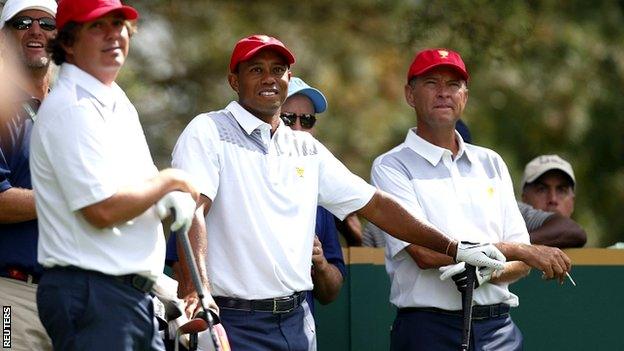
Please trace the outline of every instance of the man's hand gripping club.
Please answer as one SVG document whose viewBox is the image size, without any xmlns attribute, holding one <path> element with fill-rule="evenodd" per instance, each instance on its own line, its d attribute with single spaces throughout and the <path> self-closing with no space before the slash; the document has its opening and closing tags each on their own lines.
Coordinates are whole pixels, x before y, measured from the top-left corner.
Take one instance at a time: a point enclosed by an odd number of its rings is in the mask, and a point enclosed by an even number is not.
<svg viewBox="0 0 624 351">
<path fill-rule="evenodd" d="M 170 227 L 172 231 L 176 231 L 180 229 L 187 230 L 190 228 L 195 212 L 196 206 L 196 202 L 188 192 L 172 191 L 163 196 L 156 204 L 156 209 L 160 218 L 163 219 L 170 215 L 173 215 L 174 221 Z"/>
<path fill-rule="evenodd" d="M 501 270 L 505 268 L 506 257 L 491 243 L 475 243 L 464 241 L 457 243 L 457 250 L 454 258 L 456 262 L 465 262 L 476 267 L 485 275 L 491 275 L 496 270 Z M 481 268 L 487 268 L 485 271 Z"/>
</svg>

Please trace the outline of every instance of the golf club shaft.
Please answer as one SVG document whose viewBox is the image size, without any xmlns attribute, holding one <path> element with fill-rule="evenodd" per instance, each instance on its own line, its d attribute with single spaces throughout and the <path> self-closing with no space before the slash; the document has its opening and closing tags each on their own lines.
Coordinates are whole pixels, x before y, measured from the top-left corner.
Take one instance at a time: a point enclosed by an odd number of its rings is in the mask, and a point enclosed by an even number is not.
<svg viewBox="0 0 624 351">
<path fill-rule="evenodd" d="M 186 262 L 191 274 L 192 279 L 200 301 L 200 305 L 205 312 L 206 320 L 208 324 L 210 334 L 216 351 L 220 351 L 220 345 L 215 331 L 213 327 L 214 322 L 207 305 L 204 299 L 205 295 L 196 263 L 194 254 L 188 236 L 188 230 L 183 229 L 174 233 L 178 236 L 178 241 L 182 246 L 185 254 Z"/>
<path fill-rule="evenodd" d="M 468 351 L 469 347 L 471 331 L 472 313 L 472 307 L 473 293 L 475 284 L 476 274 L 476 269 L 474 266 L 466 264 L 467 279 L 467 283 L 466 290 L 462 294 L 463 323 L 462 334 L 462 338 L 461 351 Z"/>
</svg>

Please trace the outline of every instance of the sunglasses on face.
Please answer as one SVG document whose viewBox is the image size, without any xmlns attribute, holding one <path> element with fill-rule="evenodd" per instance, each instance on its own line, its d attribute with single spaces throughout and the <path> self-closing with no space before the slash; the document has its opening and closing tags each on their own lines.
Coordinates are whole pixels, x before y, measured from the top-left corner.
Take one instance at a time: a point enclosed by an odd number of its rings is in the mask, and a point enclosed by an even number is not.
<svg viewBox="0 0 624 351">
<path fill-rule="evenodd" d="M 14 29 L 19 30 L 28 30 L 32 26 L 35 21 L 39 24 L 40 28 L 46 31 L 52 31 L 56 29 L 56 23 L 54 18 L 48 17 L 34 18 L 27 16 L 19 16 L 12 19 L 9 23 Z"/>
<path fill-rule="evenodd" d="M 314 114 L 298 114 L 286 112 L 280 114 L 281 118 L 286 125 L 287 126 L 293 126 L 296 122 L 297 118 L 299 118 L 301 127 L 307 129 L 311 129 L 314 125 L 316 121 L 316 118 Z"/>
</svg>

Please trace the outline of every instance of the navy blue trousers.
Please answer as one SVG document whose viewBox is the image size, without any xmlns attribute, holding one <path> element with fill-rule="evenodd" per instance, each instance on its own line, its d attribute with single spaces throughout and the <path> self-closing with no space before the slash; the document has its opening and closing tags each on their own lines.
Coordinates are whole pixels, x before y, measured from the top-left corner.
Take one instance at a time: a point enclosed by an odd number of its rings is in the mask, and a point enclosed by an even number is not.
<svg viewBox="0 0 624 351">
<path fill-rule="evenodd" d="M 132 350 L 164 350 L 164 346 L 157 330 L 158 325 L 154 315 L 153 303 L 150 295 L 100 273 L 80 270 L 51 269 L 44 272 L 39 284 L 37 294 L 37 302 L 40 319 L 51 339 L 55 350 L 71 351 L 75 350 L 106 351 L 117 350 L 121 351 Z"/>
<path fill-rule="evenodd" d="M 460 350 L 462 335 L 463 317 L 426 311 L 413 311 L 407 312 L 399 311 L 393 325 L 391 333 L 391 351 L 431 350 L 442 351 L 448 350 L 455 351 Z M 509 315 L 500 317 L 478 320 L 473 320 L 472 324 L 470 344 L 470 350 L 514 351 L 523 349 L 523 336 Z"/>
<path fill-rule="evenodd" d="M 304 309 L 300 306 L 293 311 L 286 313 L 274 314 L 270 312 L 244 311 L 224 308 L 220 308 L 220 319 L 227 333 L 232 351 L 308 351 L 308 341 L 304 329 Z"/>
</svg>

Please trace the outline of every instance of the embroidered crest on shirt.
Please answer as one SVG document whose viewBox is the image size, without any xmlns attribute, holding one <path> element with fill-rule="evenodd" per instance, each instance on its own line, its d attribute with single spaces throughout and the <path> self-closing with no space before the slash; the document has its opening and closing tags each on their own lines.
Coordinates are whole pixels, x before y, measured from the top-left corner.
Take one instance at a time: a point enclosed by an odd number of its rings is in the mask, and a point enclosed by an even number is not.
<svg viewBox="0 0 624 351">
<path fill-rule="evenodd" d="M 494 187 L 490 186 L 487 189 L 488 198 L 492 198 L 494 195 L 495 191 Z"/>
<path fill-rule="evenodd" d="M 296 167 L 296 172 L 298 176 L 299 177 L 303 178 L 304 176 L 304 168 L 302 167 Z"/>
</svg>

